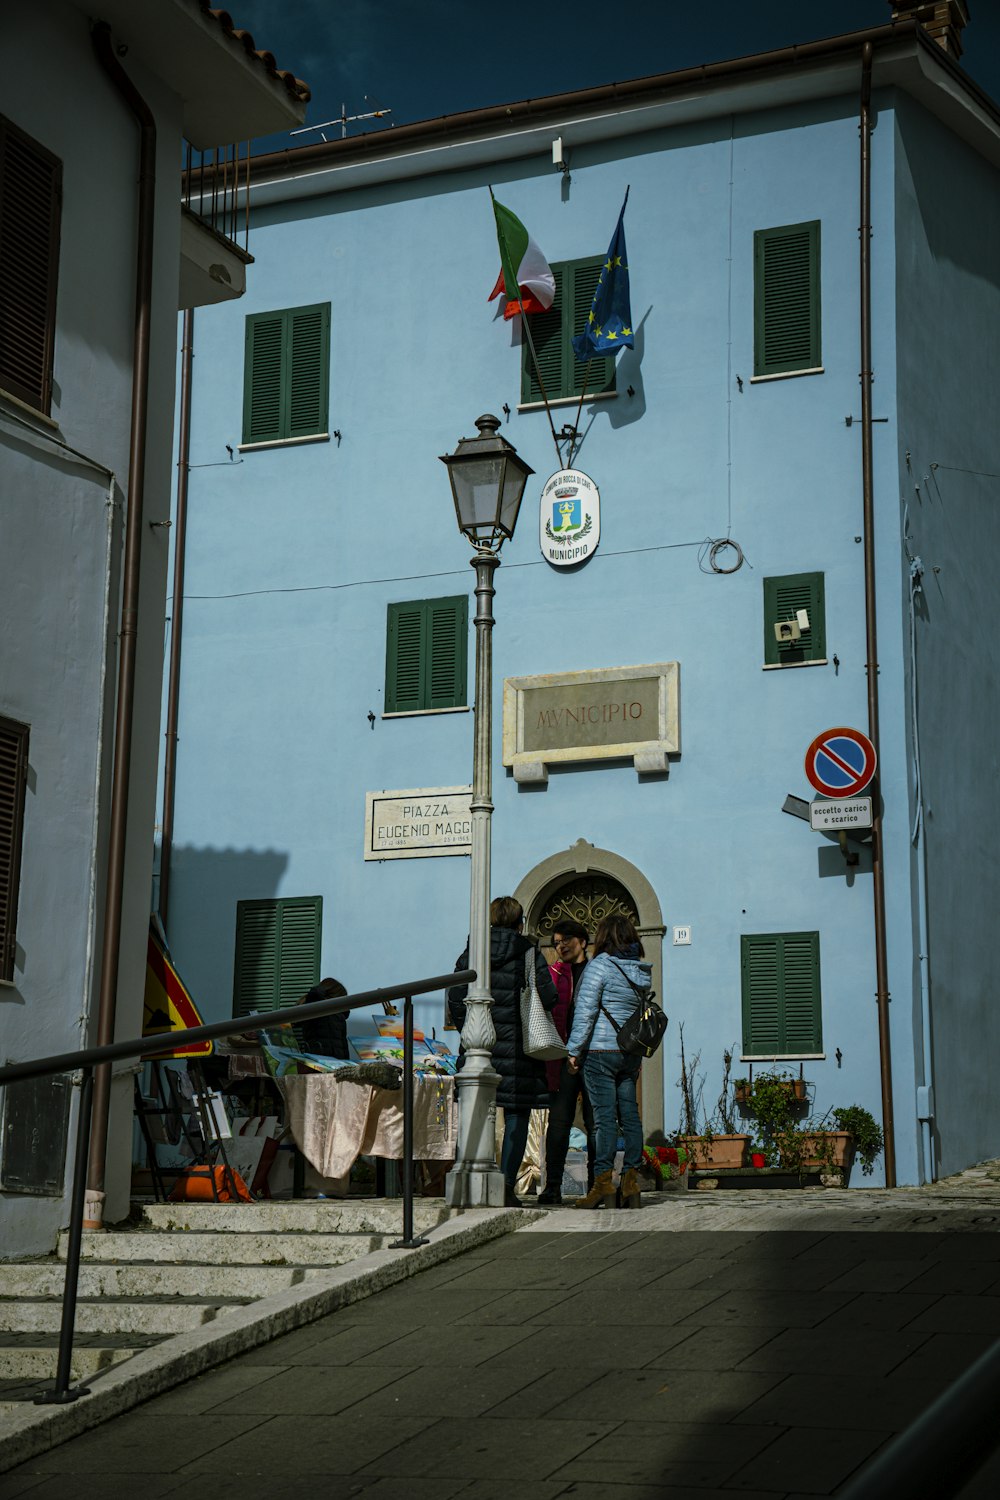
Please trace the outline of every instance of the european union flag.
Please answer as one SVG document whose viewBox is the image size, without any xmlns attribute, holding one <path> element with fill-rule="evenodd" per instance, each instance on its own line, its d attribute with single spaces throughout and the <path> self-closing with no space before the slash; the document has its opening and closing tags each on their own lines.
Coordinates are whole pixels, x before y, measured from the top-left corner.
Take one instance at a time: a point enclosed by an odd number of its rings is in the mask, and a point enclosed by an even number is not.
<svg viewBox="0 0 1000 1500">
<path fill-rule="evenodd" d="M 634 348 L 634 335 L 631 321 L 629 275 L 623 220 L 628 196 L 627 192 L 595 292 L 586 327 L 583 333 L 571 339 L 576 358 L 585 361 L 597 356 L 614 355 L 623 347 Z"/>
</svg>

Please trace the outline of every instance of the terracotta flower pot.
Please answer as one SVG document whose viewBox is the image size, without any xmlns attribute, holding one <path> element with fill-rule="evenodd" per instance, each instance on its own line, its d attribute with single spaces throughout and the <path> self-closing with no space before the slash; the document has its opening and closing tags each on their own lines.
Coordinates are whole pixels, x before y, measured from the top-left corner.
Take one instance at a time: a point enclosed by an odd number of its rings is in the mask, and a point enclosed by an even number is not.
<svg viewBox="0 0 1000 1500">
<path fill-rule="evenodd" d="M 732 1135 L 717 1135 L 711 1138 L 697 1136 L 683 1137 L 682 1141 L 691 1153 L 696 1167 L 700 1169 L 708 1167 L 724 1168 L 740 1167 L 744 1165 L 750 1139 L 750 1135 L 734 1134 Z"/>
<path fill-rule="evenodd" d="M 853 1140 L 848 1132 L 831 1132 L 819 1132 L 809 1137 L 806 1143 L 802 1163 L 803 1167 L 814 1169 L 827 1166 L 845 1171 L 853 1158 Z M 823 1145 L 829 1145 L 831 1155 L 820 1155 Z"/>
</svg>

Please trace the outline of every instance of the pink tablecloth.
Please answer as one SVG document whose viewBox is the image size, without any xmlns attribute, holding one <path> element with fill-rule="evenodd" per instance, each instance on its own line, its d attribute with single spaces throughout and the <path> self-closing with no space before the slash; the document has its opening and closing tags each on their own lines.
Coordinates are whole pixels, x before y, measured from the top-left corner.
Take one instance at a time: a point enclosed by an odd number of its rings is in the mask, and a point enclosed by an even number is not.
<svg viewBox="0 0 1000 1500">
<path fill-rule="evenodd" d="M 280 1082 L 286 1099 L 286 1121 L 301 1152 L 324 1177 L 344 1178 L 360 1154 L 400 1160 L 403 1154 L 402 1090 L 390 1091 L 352 1082 L 339 1082 L 334 1074 L 286 1075 Z M 454 1160 L 456 1150 L 457 1112 L 452 1079 L 417 1076 L 414 1081 L 414 1138 L 413 1155 L 415 1160 Z"/>
</svg>

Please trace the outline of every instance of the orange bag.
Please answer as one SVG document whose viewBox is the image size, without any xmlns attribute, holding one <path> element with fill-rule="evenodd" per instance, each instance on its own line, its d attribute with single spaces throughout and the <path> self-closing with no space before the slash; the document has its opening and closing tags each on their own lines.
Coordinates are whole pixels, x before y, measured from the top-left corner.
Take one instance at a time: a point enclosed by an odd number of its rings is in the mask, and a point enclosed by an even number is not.
<svg viewBox="0 0 1000 1500">
<path fill-rule="evenodd" d="M 169 1201 L 213 1201 L 228 1202 L 235 1201 L 250 1202 L 254 1201 L 242 1176 L 235 1169 L 217 1165 L 211 1168 L 204 1166 L 191 1168 L 179 1176 L 169 1196 Z"/>
</svg>

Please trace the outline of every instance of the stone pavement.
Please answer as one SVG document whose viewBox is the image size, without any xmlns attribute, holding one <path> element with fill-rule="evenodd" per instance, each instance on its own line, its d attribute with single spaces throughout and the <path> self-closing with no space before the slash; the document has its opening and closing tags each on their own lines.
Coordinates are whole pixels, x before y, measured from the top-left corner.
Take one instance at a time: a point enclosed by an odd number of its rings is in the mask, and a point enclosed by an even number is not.
<svg viewBox="0 0 1000 1500">
<path fill-rule="evenodd" d="M 456 1496 L 526 1500 L 703 1500 L 739 1494 L 748 1500 L 833 1494 L 1000 1335 L 1000 1182 L 986 1174 L 921 1190 L 763 1193 L 727 1191 L 662 1195 L 639 1213 L 523 1215 L 526 1226 L 268 1343 L 0 1476 L 0 1499 L 124 1494 L 199 1500 L 229 1488 L 243 1500 L 361 1496 L 368 1500 L 447 1500 Z M 1000 1490 L 1000 1462 L 992 1461 L 962 1492 L 962 1500 L 991 1500 Z"/>
</svg>

